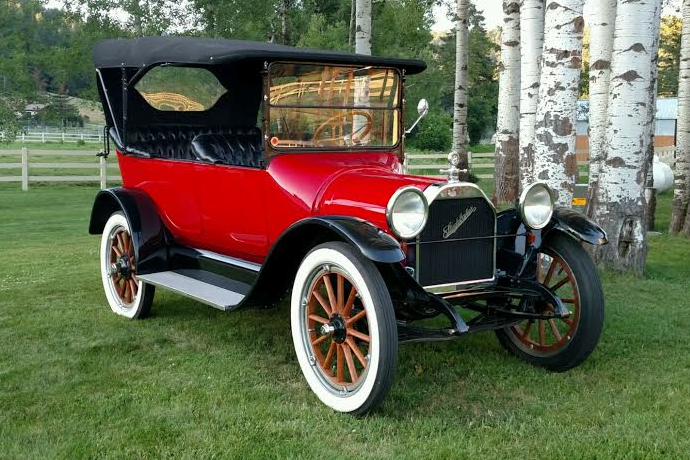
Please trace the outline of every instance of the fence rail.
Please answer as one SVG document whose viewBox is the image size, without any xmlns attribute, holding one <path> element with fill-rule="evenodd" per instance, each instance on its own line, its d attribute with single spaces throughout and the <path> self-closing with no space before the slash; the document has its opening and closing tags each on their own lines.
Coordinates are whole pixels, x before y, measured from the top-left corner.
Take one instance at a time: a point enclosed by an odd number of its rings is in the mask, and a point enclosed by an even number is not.
<svg viewBox="0 0 690 460">
<path fill-rule="evenodd" d="M 57 132 L 28 132 L 26 133 L 19 133 L 16 137 L 16 141 L 25 142 L 35 142 L 39 143 L 52 142 L 76 142 L 80 140 L 86 143 L 103 143 L 103 133 L 79 133 Z"/>
<path fill-rule="evenodd" d="M 432 177 L 446 178 L 446 175 L 426 174 L 423 171 L 436 170 L 447 167 L 445 162 L 435 164 L 429 160 L 447 160 L 448 153 L 433 154 L 421 154 L 413 153 L 411 154 L 406 154 L 404 162 L 404 173 L 426 175 Z M 475 153 L 469 152 L 469 161 L 471 170 L 491 170 L 491 173 L 476 174 L 479 179 L 493 179 L 494 175 L 493 170 L 495 169 L 493 152 Z M 663 162 L 667 163 L 671 168 L 675 168 L 675 158 L 676 146 L 665 146 L 663 147 L 655 147 L 655 155 Z M 580 149 L 576 151 L 577 158 L 588 158 L 589 154 L 589 149 Z M 588 166 L 589 161 L 585 159 L 577 161 L 578 166 Z"/>
<path fill-rule="evenodd" d="M 0 162 L 0 169 L 21 169 L 20 175 L 12 175 L 0 176 L 0 182 L 21 182 L 22 190 L 28 190 L 30 182 L 99 182 L 101 189 L 106 189 L 108 181 L 121 181 L 121 177 L 117 174 L 108 174 L 108 168 L 117 168 L 118 164 L 114 162 L 108 163 L 104 157 L 97 157 L 93 152 L 81 151 L 33 150 L 30 153 L 27 147 L 20 150 L 0 150 L 0 157 L 19 156 L 21 162 Z M 87 169 L 98 171 L 98 175 L 31 175 L 31 168 L 38 169 L 63 169 L 67 170 L 82 169 Z M 31 161 L 31 157 L 89 157 L 96 160 L 92 162 L 59 162 Z"/>
</svg>

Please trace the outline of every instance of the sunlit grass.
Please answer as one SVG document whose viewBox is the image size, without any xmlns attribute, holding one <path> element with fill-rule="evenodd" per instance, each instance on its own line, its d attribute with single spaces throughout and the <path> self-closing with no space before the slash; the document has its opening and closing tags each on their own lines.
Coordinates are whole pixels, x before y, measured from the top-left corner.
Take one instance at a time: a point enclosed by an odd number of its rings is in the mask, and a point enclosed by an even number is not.
<svg viewBox="0 0 690 460">
<path fill-rule="evenodd" d="M 162 290 L 157 294 L 151 319 L 130 322 L 114 315 L 106 305 L 98 273 L 98 237 L 87 235 L 88 214 L 96 189 L 90 186 L 34 186 L 28 193 L 8 184 L 0 185 L 0 458 L 283 458 L 682 458 L 690 453 L 690 341 L 687 334 L 690 329 L 690 241 L 662 236 L 651 239 L 646 279 L 604 273 L 607 304 L 606 323 L 600 346 L 583 366 L 560 375 L 533 368 L 509 356 L 490 333 L 448 343 L 407 345 L 400 348 L 399 368 L 394 387 L 379 411 L 363 419 L 337 414 L 321 405 L 304 382 L 291 345 L 288 305 L 284 302 L 273 310 L 242 310 L 227 314 Z M 660 199 L 658 222 L 661 229 L 668 225 L 669 194 Z"/>
</svg>

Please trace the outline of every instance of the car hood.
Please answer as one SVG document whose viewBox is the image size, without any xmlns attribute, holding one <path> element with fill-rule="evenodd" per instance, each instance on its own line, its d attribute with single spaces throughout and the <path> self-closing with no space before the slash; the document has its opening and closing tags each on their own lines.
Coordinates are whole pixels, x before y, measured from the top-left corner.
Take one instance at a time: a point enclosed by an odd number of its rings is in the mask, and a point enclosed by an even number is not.
<svg viewBox="0 0 690 460">
<path fill-rule="evenodd" d="M 279 155 L 271 160 L 268 171 L 276 188 L 273 192 L 282 194 L 287 199 L 279 201 L 283 204 L 283 209 L 275 209 L 274 217 L 288 213 L 296 217 L 295 214 L 310 215 L 343 215 L 361 218 L 387 231 L 389 231 L 385 215 L 386 207 L 390 198 L 397 189 L 404 186 L 414 186 L 424 191 L 429 185 L 442 182 L 438 179 L 402 174 L 402 166 L 394 153 L 358 153 L 348 153 L 312 154 L 308 153 Z"/>
</svg>

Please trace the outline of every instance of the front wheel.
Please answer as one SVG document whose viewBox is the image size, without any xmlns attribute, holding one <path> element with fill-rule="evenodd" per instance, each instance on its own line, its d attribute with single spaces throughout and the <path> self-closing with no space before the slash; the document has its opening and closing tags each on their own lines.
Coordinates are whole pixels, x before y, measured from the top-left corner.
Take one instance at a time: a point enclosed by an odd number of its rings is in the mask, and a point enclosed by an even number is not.
<svg viewBox="0 0 690 460">
<path fill-rule="evenodd" d="M 547 240 L 537 256 L 537 280 L 551 290 L 571 312 L 569 318 L 531 320 L 496 331 L 500 343 L 513 354 L 529 363 L 555 371 L 564 371 L 579 365 L 592 353 L 598 342 L 603 327 L 604 311 L 604 298 L 601 283 L 594 265 L 589 256 L 579 243 L 565 235 L 558 235 Z M 546 312 L 555 311 L 550 304 L 545 307 Z"/>
<path fill-rule="evenodd" d="M 359 414 L 368 412 L 379 404 L 390 389 L 397 366 L 397 330 L 393 307 L 386 285 L 374 264 L 345 243 L 331 242 L 315 247 L 302 261 L 295 278 L 291 300 L 291 326 L 294 345 L 301 369 L 311 389 L 322 402 L 337 411 Z"/>
</svg>

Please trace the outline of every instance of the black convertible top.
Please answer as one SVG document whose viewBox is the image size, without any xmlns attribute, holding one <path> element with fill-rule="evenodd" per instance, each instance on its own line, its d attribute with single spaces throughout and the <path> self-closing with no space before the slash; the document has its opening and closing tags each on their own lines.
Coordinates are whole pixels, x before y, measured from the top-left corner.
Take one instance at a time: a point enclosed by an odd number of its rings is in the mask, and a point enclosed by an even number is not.
<svg viewBox="0 0 690 460">
<path fill-rule="evenodd" d="M 426 69 L 425 61 L 418 60 L 378 57 L 344 52 L 297 48 L 289 46 L 264 42 L 210 38 L 186 37 L 148 37 L 104 40 L 96 43 L 93 49 L 93 57 L 96 68 L 144 68 L 156 64 L 167 63 L 209 66 L 244 60 L 319 62 L 337 64 L 347 64 L 368 65 L 404 69 L 407 74 L 419 73 Z"/>
</svg>

